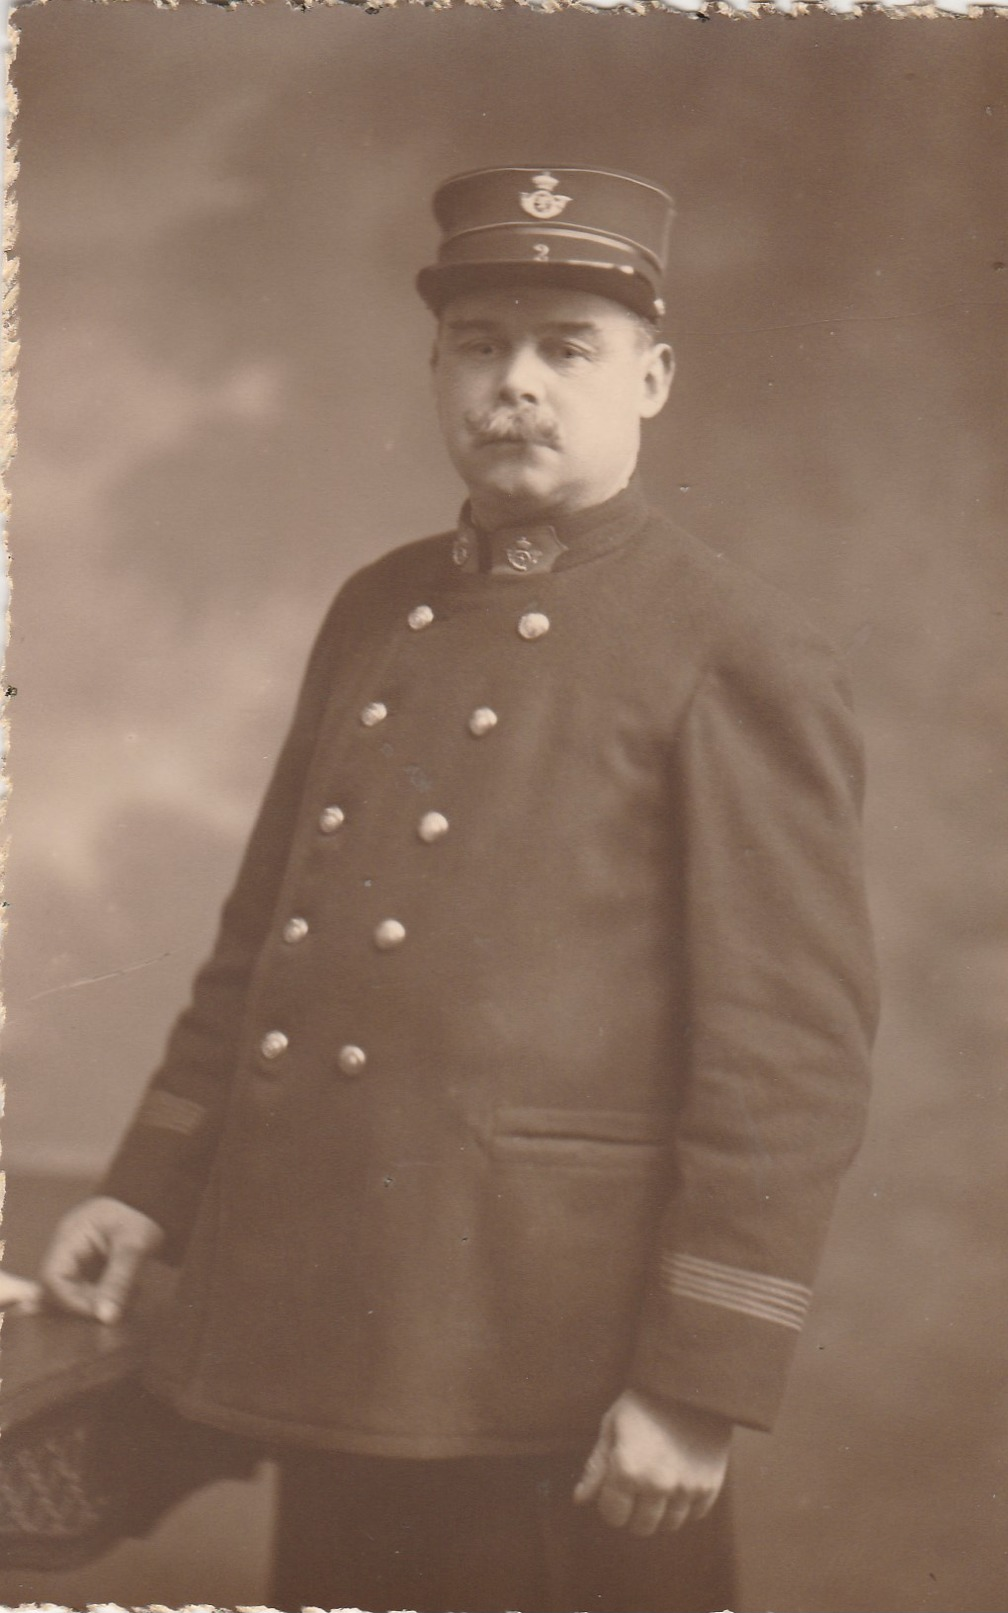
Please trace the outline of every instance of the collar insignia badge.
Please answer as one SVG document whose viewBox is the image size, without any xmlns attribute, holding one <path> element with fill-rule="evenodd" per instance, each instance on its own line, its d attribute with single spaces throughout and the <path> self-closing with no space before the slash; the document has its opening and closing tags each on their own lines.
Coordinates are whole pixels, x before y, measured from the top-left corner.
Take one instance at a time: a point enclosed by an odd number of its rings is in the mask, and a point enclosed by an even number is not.
<svg viewBox="0 0 1008 1613">
<path fill-rule="evenodd" d="M 452 559 L 455 565 L 460 568 L 466 565 L 472 555 L 472 545 L 470 540 L 466 535 L 459 534 L 454 541 L 452 549 Z"/>
<path fill-rule="evenodd" d="M 537 220 L 550 220 L 561 214 L 573 198 L 556 193 L 560 181 L 547 171 L 533 175 L 532 182 L 535 190 L 520 193 L 520 202 L 523 210 Z"/>
<path fill-rule="evenodd" d="M 543 551 L 535 546 L 528 538 L 523 537 L 506 549 L 506 556 L 509 564 L 516 572 L 525 573 L 536 568 L 543 559 Z"/>
</svg>

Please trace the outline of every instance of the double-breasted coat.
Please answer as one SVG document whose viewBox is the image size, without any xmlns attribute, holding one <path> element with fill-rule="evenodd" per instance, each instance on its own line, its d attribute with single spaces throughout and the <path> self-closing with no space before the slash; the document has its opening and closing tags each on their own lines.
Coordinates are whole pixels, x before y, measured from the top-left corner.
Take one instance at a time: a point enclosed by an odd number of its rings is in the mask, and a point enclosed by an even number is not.
<svg viewBox="0 0 1008 1613">
<path fill-rule="evenodd" d="M 182 1269 L 177 1299 L 149 1366 L 150 1382 L 189 1416 L 266 1438 L 374 1454 L 429 1457 L 547 1450 L 593 1440 L 600 1413 L 626 1385 L 767 1427 L 780 1397 L 838 1181 L 861 1137 L 875 994 L 858 833 L 862 752 L 835 657 L 783 599 L 650 509 L 635 484 L 607 504 L 563 522 L 485 536 L 470 526 L 398 549 L 353 577 L 333 604 L 312 653 L 299 704 L 210 956 L 103 1188 L 160 1221 Z"/>
</svg>

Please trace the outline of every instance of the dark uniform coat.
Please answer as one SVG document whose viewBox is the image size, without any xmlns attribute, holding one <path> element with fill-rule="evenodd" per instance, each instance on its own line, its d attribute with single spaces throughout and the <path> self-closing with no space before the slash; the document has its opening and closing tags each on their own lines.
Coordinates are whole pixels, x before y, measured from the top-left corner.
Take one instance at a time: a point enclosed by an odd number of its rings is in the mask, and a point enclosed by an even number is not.
<svg viewBox="0 0 1008 1613">
<path fill-rule="evenodd" d="M 858 829 L 862 753 L 833 655 L 777 595 L 650 510 L 634 487 L 605 505 L 554 526 L 484 536 L 468 527 L 397 550 L 352 578 L 333 605 L 312 654 L 296 714 L 209 960 L 103 1189 L 159 1220 L 183 1263 L 179 1296 L 150 1368 L 152 1383 L 190 1417 L 270 1438 L 372 1454 L 425 1457 L 536 1451 L 593 1441 L 600 1413 L 627 1384 L 761 1427 L 775 1414 L 839 1177 L 861 1137 L 874 992 Z"/>
</svg>

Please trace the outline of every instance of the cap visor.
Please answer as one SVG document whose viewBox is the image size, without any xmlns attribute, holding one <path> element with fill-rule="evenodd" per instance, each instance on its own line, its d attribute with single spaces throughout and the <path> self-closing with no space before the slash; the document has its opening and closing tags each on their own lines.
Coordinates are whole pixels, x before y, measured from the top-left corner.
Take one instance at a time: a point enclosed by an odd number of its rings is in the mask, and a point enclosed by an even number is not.
<svg viewBox="0 0 1008 1613">
<path fill-rule="evenodd" d="M 540 262 L 524 259 L 515 261 L 432 265 L 421 270 L 415 281 L 422 300 L 439 316 L 450 301 L 469 292 L 523 286 L 566 288 L 602 296 L 649 320 L 658 319 L 657 294 L 654 288 L 642 275 L 608 264 Z"/>
</svg>

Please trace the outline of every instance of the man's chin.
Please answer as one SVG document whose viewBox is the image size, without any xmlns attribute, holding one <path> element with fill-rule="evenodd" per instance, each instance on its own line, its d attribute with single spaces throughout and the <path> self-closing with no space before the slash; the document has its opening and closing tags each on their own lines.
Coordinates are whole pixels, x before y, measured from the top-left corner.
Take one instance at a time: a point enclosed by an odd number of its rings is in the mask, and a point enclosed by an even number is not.
<svg viewBox="0 0 1008 1613">
<path fill-rule="evenodd" d="M 469 482 L 471 496 L 475 499 L 489 499 L 515 506 L 520 515 L 533 508 L 545 508 L 556 502 L 561 490 L 561 480 L 544 468 L 526 465 L 497 465 L 491 473 L 472 478 Z"/>
</svg>

